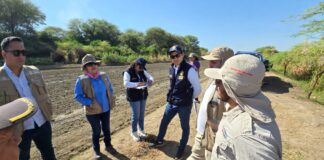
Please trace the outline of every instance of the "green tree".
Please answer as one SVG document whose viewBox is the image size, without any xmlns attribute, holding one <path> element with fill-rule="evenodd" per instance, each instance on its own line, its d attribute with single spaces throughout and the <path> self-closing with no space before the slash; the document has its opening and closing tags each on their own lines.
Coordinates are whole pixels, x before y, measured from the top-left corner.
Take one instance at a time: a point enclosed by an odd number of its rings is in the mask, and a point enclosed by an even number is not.
<svg viewBox="0 0 324 160">
<path fill-rule="evenodd" d="M 34 32 L 34 27 L 41 24 L 44 24 L 45 18 L 46 18 L 44 14 L 33 4 L 30 1 L 26 0 L 0 0 L 0 6 L 1 10 L 0 15 L 0 29 L 2 33 L 2 35 L 19 35 L 23 36 L 24 35 L 33 34 Z"/>
<path fill-rule="evenodd" d="M 305 11 L 305 13 L 300 16 L 299 19 L 305 21 L 309 21 L 301 26 L 303 28 L 299 33 L 295 34 L 295 36 L 306 35 L 304 36 L 312 37 L 316 37 L 323 38 L 324 36 L 324 18 L 323 20 L 324 12 L 324 2 L 321 2 L 315 6 L 310 8 Z"/>
<path fill-rule="evenodd" d="M 120 35 L 119 38 L 120 43 L 127 46 L 135 52 L 138 53 L 140 52 L 140 49 L 143 45 L 144 47 L 144 34 L 140 32 L 135 31 L 135 30 L 130 29 Z"/>
<path fill-rule="evenodd" d="M 47 27 L 41 31 L 39 32 L 38 33 L 39 40 L 41 40 L 43 42 L 50 44 L 51 46 L 56 47 L 55 42 L 56 41 L 62 40 L 66 38 L 66 31 L 65 31 L 62 29 L 58 27 L 48 26 L 50 27 Z"/>
<path fill-rule="evenodd" d="M 278 50 L 273 46 L 266 46 L 258 48 L 254 51 L 256 51 L 262 53 L 263 55 L 267 57 L 267 56 L 271 56 L 276 53 L 278 53 Z"/>
<path fill-rule="evenodd" d="M 155 27 L 151 28 L 146 31 L 145 41 L 147 47 L 148 46 L 155 45 L 157 49 L 161 51 L 163 49 L 170 47 L 168 44 L 168 42 L 169 36 L 167 32 L 161 28 Z"/>
<path fill-rule="evenodd" d="M 71 19 L 69 23 L 69 37 L 76 40 L 81 43 L 85 44 L 89 44 L 91 41 L 98 40 L 104 40 L 110 42 L 108 43 L 112 45 L 116 45 L 119 43 L 118 38 L 120 34 L 120 32 L 116 26 L 104 20 L 94 19 L 89 19 L 88 21 L 84 22 L 80 19 Z"/>
<path fill-rule="evenodd" d="M 199 54 L 200 54 L 200 50 L 198 38 L 192 35 L 188 35 L 184 37 L 184 40 L 186 51 L 187 52 L 189 53 L 192 52 Z"/>
</svg>

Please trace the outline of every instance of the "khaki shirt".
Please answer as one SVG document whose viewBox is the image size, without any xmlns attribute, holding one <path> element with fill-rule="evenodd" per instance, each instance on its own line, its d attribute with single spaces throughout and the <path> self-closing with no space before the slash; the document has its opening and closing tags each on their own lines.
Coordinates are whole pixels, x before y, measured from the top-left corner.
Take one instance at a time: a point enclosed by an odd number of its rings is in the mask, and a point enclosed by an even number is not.
<svg viewBox="0 0 324 160">
<path fill-rule="evenodd" d="M 282 158 L 282 149 L 280 132 L 276 122 L 272 121 L 268 123 L 263 123 L 263 122 L 252 119 L 250 115 L 242 110 L 239 105 L 231 110 L 223 113 L 223 116 L 219 126 L 212 154 L 212 159 L 251 160 L 255 159 L 256 160 L 278 160 Z"/>
</svg>

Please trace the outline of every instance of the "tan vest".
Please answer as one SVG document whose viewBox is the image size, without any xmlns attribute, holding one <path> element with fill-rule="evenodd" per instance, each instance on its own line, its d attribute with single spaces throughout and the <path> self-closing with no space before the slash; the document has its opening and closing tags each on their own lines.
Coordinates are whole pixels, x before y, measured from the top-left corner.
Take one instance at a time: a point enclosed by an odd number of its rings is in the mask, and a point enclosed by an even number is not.
<svg viewBox="0 0 324 160">
<path fill-rule="evenodd" d="M 53 113 L 52 109 L 52 105 L 47 92 L 44 81 L 42 77 L 41 73 L 37 67 L 33 66 L 23 66 L 27 81 L 28 81 L 32 94 L 39 106 L 46 120 L 49 121 L 52 119 L 52 115 Z M 6 72 L 3 67 L 0 67 L 0 105 L 3 105 L 21 97 L 14 84 Z"/>
<path fill-rule="evenodd" d="M 102 109 L 98 102 L 96 101 L 94 93 L 94 90 L 91 84 L 90 78 L 86 75 L 80 75 L 79 77 L 81 80 L 81 85 L 86 98 L 92 99 L 93 103 L 89 106 L 84 106 L 84 107 L 86 111 L 86 115 L 91 115 L 98 114 L 102 113 Z M 115 104 L 115 98 L 110 91 L 109 85 L 110 87 L 110 83 L 107 79 L 107 76 L 105 72 L 100 72 L 101 78 L 103 79 L 107 92 L 107 96 L 109 101 L 110 109 L 114 108 Z"/>
<path fill-rule="evenodd" d="M 209 102 L 207 109 L 207 120 L 210 121 L 215 124 L 219 125 L 220 122 L 222 118 L 224 112 L 226 111 L 224 102 L 220 100 L 219 100 L 214 97 L 214 99 Z M 205 134 L 207 142 L 206 147 L 207 150 L 212 151 L 214 144 L 217 130 L 214 130 L 210 125 L 206 124 Z"/>
</svg>

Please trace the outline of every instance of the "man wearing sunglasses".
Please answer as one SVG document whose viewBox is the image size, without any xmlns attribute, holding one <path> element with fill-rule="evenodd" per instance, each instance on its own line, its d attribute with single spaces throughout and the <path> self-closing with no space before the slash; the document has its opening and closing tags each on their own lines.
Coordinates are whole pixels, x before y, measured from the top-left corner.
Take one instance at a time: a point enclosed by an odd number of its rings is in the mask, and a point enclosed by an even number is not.
<svg viewBox="0 0 324 160">
<path fill-rule="evenodd" d="M 30 118 L 25 121 L 21 127 L 22 132 L 22 140 L 18 147 L 20 151 L 19 156 L 19 160 L 26 160 L 30 159 L 30 153 L 31 141 L 33 140 L 37 148 L 39 149 L 44 160 L 51 160 L 56 159 L 52 143 L 52 131 L 50 122 L 52 115 L 52 107 L 45 85 L 41 72 L 34 66 L 28 66 L 24 65 L 26 60 L 24 44 L 22 38 L 12 36 L 3 39 L 1 43 L 1 53 L 5 63 L 0 69 L 0 105 L 3 105 L 21 97 L 26 97 L 36 102 L 40 109 Z"/>
<path fill-rule="evenodd" d="M 164 137 L 166 133 L 167 128 L 170 122 L 174 117 L 178 113 L 180 120 L 182 131 L 182 135 L 178 149 L 176 154 L 175 159 L 182 159 L 184 151 L 188 141 L 190 129 L 189 123 L 193 100 L 195 98 L 200 94 L 201 90 L 198 74 L 193 67 L 184 60 L 184 53 L 179 45 L 174 45 L 169 49 L 168 53 L 172 61 L 172 63 L 169 69 L 170 87 L 167 96 L 167 103 L 166 107 L 160 126 L 158 135 L 156 140 L 148 145 L 151 147 L 155 147 L 162 146 Z"/>
</svg>

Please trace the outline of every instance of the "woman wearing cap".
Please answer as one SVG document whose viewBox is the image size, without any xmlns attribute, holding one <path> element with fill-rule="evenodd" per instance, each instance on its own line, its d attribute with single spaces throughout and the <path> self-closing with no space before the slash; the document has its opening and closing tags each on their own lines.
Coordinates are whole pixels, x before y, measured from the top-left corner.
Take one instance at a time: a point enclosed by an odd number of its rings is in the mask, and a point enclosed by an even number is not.
<svg viewBox="0 0 324 160">
<path fill-rule="evenodd" d="M 189 62 L 188 63 L 194 67 L 194 69 L 198 72 L 198 76 L 199 74 L 200 64 L 198 56 L 194 53 L 190 53 L 189 58 Z"/>
<path fill-rule="evenodd" d="M 131 109 L 132 114 L 131 115 L 131 135 L 134 141 L 139 141 L 141 137 L 142 138 L 143 138 L 147 137 L 144 131 L 144 116 L 146 101 L 148 94 L 148 92 L 147 87 L 152 85 L 153 83 L 153 78 L 146 70 L 145 66 L 147 62 L 144 58 L 139 58 L 134 61 L 134 62 L 130 64 L 129 68 L 124 72 L 123 81 L 124 79 L 124 85 L 126 88 L 126 92 L 127 100 L 129 101 Z"/>
<path fill-rule="evenodd" d="M 83 74 L 79 76 L 76 81 L 75 90 L 75 99 L 79 102 L 84 106 L 86 113 L 86 117 L 90 124 L 92 129 L 92 139 L 93 147 L 95 154 L 95 158 L 100 158 L 101 156 L 99 140 L 100 136 L 101 130 L 102 129 L 104 135 L 104 139 L 106 150 L 112 154 L 116 154 L 117 153 L 111 144 L 110 127 L 110 110 L 114 105 L 113 88 L 110 80 L 107 74 L 103 72 L 99 72 L 98 67 L 101 61 L 96 61 L 95 56 L 88 54 L 82 58 L 82 68 Z"/>
</svg>

